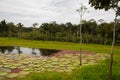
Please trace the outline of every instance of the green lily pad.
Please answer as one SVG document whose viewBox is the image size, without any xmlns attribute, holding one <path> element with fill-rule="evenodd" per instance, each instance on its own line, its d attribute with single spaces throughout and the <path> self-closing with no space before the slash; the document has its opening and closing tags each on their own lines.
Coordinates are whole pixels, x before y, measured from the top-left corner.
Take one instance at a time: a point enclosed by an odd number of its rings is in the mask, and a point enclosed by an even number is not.
<svg viewBox="0 0 120 80">
<path fill-rule="evenodd" d="M 21 70 L 25 71 L 29 71 L 31 69 L 27 68 L 25 68 Z"/>
<path fill-rule="evenodd" d="M 2 66 L 4 65 L 0 65 L 0 68 L 4 67 Z"/>
<path fill-rule="evenodd" d="M 13 69 L 17 68 L 17 66 L 10 66 L 11 69 Z"/>
<path fill-rule="evenodd" d="M 8 73 L 6 72 L 0 72 L 0 77 L 6 76 Z"/>
<path fill-rule="evenodd" d="M 22 77 L 25 76 L 31 73 L 27 71 L 22 71 L 18 74 Z"/>
<path fill-rule="evenodd" d="M 23 69 L 27 67 L 23 65 L 18 68 Z"/>
<path fill-rule="evenodd" d="M 6 77 L 10 78 L 14 78 L 19 76 L 19 74 L 17 73 L 11 73 L 6 76 Z"/>
<path fill-rule="evenodd" d="M 5 68 L 8 68 L 12 66 L 13 65 L 4 65 Z"/>
</svg>

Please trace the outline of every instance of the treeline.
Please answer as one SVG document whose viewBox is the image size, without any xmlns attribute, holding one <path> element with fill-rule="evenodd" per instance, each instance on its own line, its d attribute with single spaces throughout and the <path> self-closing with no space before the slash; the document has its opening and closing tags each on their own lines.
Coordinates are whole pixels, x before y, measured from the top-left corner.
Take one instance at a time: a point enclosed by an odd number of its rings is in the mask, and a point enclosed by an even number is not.
<svg viewBox="0 0 120 80">
<path fill-rule="evenodd" d="M 73 24 L 70 22 L 69 22 L 65 24 L 57 24 L 56 22 L 44 23 L 38 27 L 35 26 L 39 26 L 37 25 L 39 24 L 35 23 L 31 26 L 33 27 L 26 27 L 21 23 L 16 24 L 16 25 L 12 22 L 7 22 L 4 20 L 3 19 L 0 23 L 0 37 L 16 37 L 24 39 L 34 40 L 51 41 L 60 41 L 75 42 L 79 42 L 80 38 L 79 31 L 79 26 L 81 25 L 77 24 Z M 112 32 L 113 34 L 112 30 L 114 23 L 114 22 L 107 23 L 103 21 L 99 21 L 102 23 L 98 24 L 97 23 L 95 20 L 92 19 L 88 21 L 82 21 L 82 24 L 83 42 L 89 44 L 87 43 L 104 44 L 111 44 L 112 42 Z M 116 26 L 116 45 L 120 45 L 120 23 L 119 20 Z"/>
</svg>

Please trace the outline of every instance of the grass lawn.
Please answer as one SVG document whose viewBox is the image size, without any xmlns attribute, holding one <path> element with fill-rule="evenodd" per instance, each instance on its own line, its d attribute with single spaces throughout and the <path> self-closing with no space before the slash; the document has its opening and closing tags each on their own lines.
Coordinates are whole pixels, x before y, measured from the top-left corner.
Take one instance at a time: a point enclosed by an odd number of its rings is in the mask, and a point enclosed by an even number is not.
<svg viewBox="0 0 120 80">
<path fill-rule="evenodd" d="M 73 43 L 67 42 L 63 42 L 49 41 L 40 41 L 30 40 L 26 40 L 15 38 L 10 38 L 4 37 L 2 38 L 1 36 L 0 41 L 0 46 L 22 46 L 26 47 L 39 48 L 51 49 L 66 50 L 79 50 L 79 43 Z M 107 45 L 93 44 L 83 44 L 82 47 L 84 51 L 90 51 L 100 53 L 110 53 L 111 45 Z M 119 53 L 120 51 L 120 46 L 115 46 L 114 52 L 117 53 Z"/>
<path fill-rule="evenodd" d="M 109 70 L 109 59 L 106 60 L 96 65 L 88 66 L 81 67 L 75 71 L 71 73 L 61 73 L 53 72 L 37 73 L 33 73 L 28 76 L 27 77 L 18 79 L 19 80 L 108 80 Z M 50 49 L 67 50 L 79 50 L 79 43 L 60 42 L 50 41 L 40 41 L 26 40 L 14 38 L 10 38 L 2 37 L 4 38 L 0 38 L 0 46 L 20 46 L 36 48 L 45 48 Z M 113 73 L 113 80 L 119 80 L 120 78 L 120 46 L 115 46 L 114 51 L 114 56 Z M 109 55 L 111 47 L 110 45 L 106 45 L 90 44 L 83 44 L 83 47 L 82 47 L 84 51 L 90 51 L 98 53 L 108 53 Z"/>
</svg>

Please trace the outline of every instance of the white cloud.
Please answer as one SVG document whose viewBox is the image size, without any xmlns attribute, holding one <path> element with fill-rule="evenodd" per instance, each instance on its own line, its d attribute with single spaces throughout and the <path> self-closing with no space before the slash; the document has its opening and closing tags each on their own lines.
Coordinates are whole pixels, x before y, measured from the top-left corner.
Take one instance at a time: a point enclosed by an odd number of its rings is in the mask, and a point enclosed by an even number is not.
<svg viewBox="0 0 120 80">
<path fill-rule="evenodd" d="M 11 21 L 16 23 L 20 22 L 24 24 L 26 26 L 30 26 L 34 23 L 36 22 L 40 24 L 46 22 L 55 21 L 59 23 L 64 23 L 68 22 L 77 23 L 78 25 L 79 21 L 79 16 L 77 12 L 76 11 L 77 8 L 79 8 L 80 1 L 86 6 L 87 6 L 90 13 L 87 13 L 84 17 L 84 19 L 88 20 L 91 19 L 100 20 L 98 19 L 103 19 L 108 22 L 113 21 L 114 16 L 114 12 L 111 10 L 107 12 L 106 12 L 102 10 L 97 10 L 97 11 L 90 7 L 90 5 L 88 5 L 88 0 L 0 0 L 0 20 L 6 19 L 7 21 Z"/>
</svg>

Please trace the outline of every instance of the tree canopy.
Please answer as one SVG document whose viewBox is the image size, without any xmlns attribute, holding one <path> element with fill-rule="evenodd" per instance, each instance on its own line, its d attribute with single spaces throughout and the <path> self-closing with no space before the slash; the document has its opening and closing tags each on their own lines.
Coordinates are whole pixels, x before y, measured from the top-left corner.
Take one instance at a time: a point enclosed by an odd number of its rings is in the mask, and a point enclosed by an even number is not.
<svg viewBox="0 0 120 80">
<path fill-rule="evenodd" d="M 96 9 L 103 9 L 108 10 L 112 8 L 115 12 L 116 14 L 116 16 L 120 16 L 120 0 L 89 0 L 89 4 L 92 4 L 90 5 Z"/>
<path fill-rule="evenodd" d="M 120 5 L 119 4 L 120 0 L 89 0 L 89 4 L 92 4 L 90 5 L 96 9 L 103 9 L 107 10 L 111 8 L 116 8 L 118 12 L 119 10 L 120 12 Z"/>
</svg>

